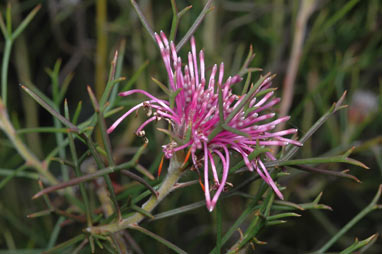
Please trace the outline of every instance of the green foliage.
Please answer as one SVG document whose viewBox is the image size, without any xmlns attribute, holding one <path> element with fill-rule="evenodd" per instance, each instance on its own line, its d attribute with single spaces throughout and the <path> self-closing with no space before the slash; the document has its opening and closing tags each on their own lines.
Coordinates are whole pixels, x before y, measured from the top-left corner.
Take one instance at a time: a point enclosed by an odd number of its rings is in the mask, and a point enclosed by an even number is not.
<svg viewBox="0 0 382 254">
<path fill-rule="evenodd" d="M 176 0 L 166 1 L 12 1 L 0 4 L 1 53 L 0 147 L 0 253 L 140 253 L 327 253 L 379 253 L 382 243 L 378 237 L 381 219 L 382 139 L 380 128 L 382 124 L 382 37 L 381 28 L 382 4 L 379 0 L 359 1 L 276 0 L 272 1 L 191 1 Z M 189 38 L 193 35 L 205 51 L 207 73 L 214 62 L 225 61 L 226 76 L 238 73 L 246 79 L 237 93 L 245 97 L 237 108 L 247 109 L 251 95 L 266 77 L 271 77 L 283 100 L 279 110 L 292 116 L 288 124 L 299 129 L 303 147 L 288 146 L 276 154 L 277 160 L 264 163 L 283 191 L 286 200 L 278 200 L 267 184 L 255 173 L 247 170 L 244 162 L 234 156 L 228 181 L 232 186 L 223 193 L 213 213 L 206 212 L 203 192 L 198 184 L 202 173 L 191 169 L 186 150 L 163 162 L 161 146 L 174 136 L 161 122 L 145 127 L 147 140 L 136 137 L 135 130 L 145 118 L 140 112 L 124 121 L 123 126 L 110 135 L 106 131 L 113 119 L 144 99 L 140 97 L 119 98 L 118 92 L 136 88 L 146 90 L 160 98 L 169 97 L 172 105 L 178 91 L 172 92 L 166 87 L 167 77 L 152 33 L 164 30 L 175 43 L 179 55 L 187 55 Z M 225 124 L 237 114 L 233 111 L 208 138 L 225 129 L 239 135 L 247 135 Z M 271 150 L 259 146 L 249 157 L 253 159 Z M 222 95 L 219 91 L 219 107 L 223 107 Z M 158 167 L 163 167 L 162 174 L 156 178 Z"/>
</svg>

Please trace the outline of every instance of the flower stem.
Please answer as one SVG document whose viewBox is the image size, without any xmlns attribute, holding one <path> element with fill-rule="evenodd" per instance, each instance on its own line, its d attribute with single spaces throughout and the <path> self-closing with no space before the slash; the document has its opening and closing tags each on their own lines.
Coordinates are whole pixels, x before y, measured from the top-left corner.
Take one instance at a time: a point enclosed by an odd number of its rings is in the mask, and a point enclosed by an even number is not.
<svg viewBox="0 0 382 254">
<path fill-rule="evenodd" d="M 1 88 L 2 92 L 1 95 L 3 99 L 3 102 L 6 107 L 7 103 L 7 83 L 8 71 L 10 55 L 12 47 L 12 40 L 10 39 L 6 39 L 4 53 L 2 64 L 2 69 L 1 74 L 2 72 L 1 84 Z"/>
<path fill-rule="evenodd" d="M 380 209 L 381 208 L 377 203 L 382 193 L 382 185 L 380 185 L 378 190 L 376 194 L 370 204 L 367 206 L 350 221 L 339 231 L 323 246 L 317 251 L 313 253 L 323 253 L 327 251 L 334 243 L 338 241 L 338 239 L 344 235 L 347 231 L 357 223 L 364 217 L 372 211 L 376 209 Z"/>
<path fill-rule="evenodd" d="M 183 172 L 183 166 L 182 166 L 185 156 L 183 151 L 178 151 L 170 160 L 170 164 L 168 169 L 168 173 L 158 190 L 158 195 L 152 195 L 146 203 L 142 207 L 145 211 L 150 212 L 173 190 L 173 186 L 177 183 Z M 136 212 L 135 214 L 125 219 L 110 224 L 94 227 L 89 227 L 84 230 L 92 234 L 99 234 L 103 235 L 107 234 L 114 233 L 140 223 L 144 218 L 144 214 Z"/>
</svg>

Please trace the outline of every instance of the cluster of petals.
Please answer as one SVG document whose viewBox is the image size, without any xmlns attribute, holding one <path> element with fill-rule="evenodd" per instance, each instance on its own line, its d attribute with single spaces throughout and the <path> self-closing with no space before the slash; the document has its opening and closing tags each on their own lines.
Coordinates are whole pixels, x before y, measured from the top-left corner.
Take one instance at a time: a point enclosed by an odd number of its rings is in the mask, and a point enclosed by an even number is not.
<svg viewBox="0 0 382 254">
<path fill-rule="evenodd" d="M 273 97 L 274 92 L 270 90 L 261 97 L 255 95 L 271 87 L 271 79 L 267 78 L 262 82 L 250 99 L 246 107 L 238 106 L 245 96 L 239 96 L 232 93 L 232 87 L 243 79 L 238 75 L 229 77 L 223 82 L 224 70 L 224 64 L 214 65 L 207 79 L 203 50 L 196 52 L 195 39 L 191 37 L 191 52 L 189 52 L 186 65 L 182 69 L 182 60 L 177 54 L 174 43 L 168 41 L 164 33 L 155 34 L 167 73 L 170 90 L 177 93 L 173 108 L 168 101 L 160 99 L 143 90 L 136 89 L 120 93 L 121 96 L 128 96 L 135 93 L 144 94 L 148 99 L 132 108 L 123 115 L 107 130 L 110 134 L 126 117 L 140 108 L 144 108 L 149 118 L 135 131 L 138 136 L 144 136 L 144 127 L 151 122 L 163 119 L 167 120 L 171 125 L 173 134 L 177 137 L 178 143 L 174 139 L 168 144 L 163 146 L 163 152 L 167 158 L 171 158 L 175 152 L 186 149 L 190 150 L 193 166 L 197 169 L 204 167 L 204 189 L 207 209 L 212 212 L 220 195 L 224 191 L 230 167 L 230 158 L 233 153 L 238 153 L 243 159 L 248 169 L 257 173 L 272 188 L 279 198 L 283 199 L 283 196 L 267 170 L 263 162 L 264 159 L 275 160 L 274 156 L 269 152 L 252 160 L 247 157 L 259 146 L 284 146 L 288 144 L 302 145 L 298 142 L 284 137 L 284 136 L 296 133 L 297 129 L 290 129 L 276 132 L 272 132 L 277 125 L 288 120 L 289 116 L 274 119 L 276 114 L 271 112 L 274 105 L 281 100 Z M 218 134 L 210 135 L 221 123 L 221 116 L 226 120 L 233 111 L 237 112 L 226 124 L 232 129 L 239 130 L 235 132 L 220 128 Z M 219 112 L 219 88 L 223 104 L 223 113 Z M 220 174 L 215 163 L 219 160 L 221 161 L 222 169 Z M 210 172 L 212 172 L 213 184 L 210 184 Z"/>
</svg>

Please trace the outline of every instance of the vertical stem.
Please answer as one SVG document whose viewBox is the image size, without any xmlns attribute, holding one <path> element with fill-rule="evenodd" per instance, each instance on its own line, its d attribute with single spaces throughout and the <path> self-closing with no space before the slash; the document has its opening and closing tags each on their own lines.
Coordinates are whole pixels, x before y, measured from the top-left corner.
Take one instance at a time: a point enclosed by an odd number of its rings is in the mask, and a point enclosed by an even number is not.
<svg viewBox="0 0 382 254">
<path fill-rule="evenodd" d="M 174 41 L 175 39 L 175 37 L 178 26 L 179 21 L 177 8 L 176 5 L 175 0 L 171 0 L 171 3 L 173 15 L 172 22 L 171 26 L 170 37 L 169 36 L 170 41 Z"/>
<path fill-rule="evenodd" d="M 74 165 L 74 169 L 77 177 L 81 176 L 83 175 L 80 169 L 80 166 L 77 153 L 75 146 L 73 135 L 73 134 L 69 132 L 68 134 L 70 151 L 72 156 L 72 158 Z M 80 183 L 79 185 L 82 198 L 84 202 L 87 221 L 87 225 L 90 226 L 92 225 L 91 215 L 91 211 L 90 209 L 88 196 L 85 188 L 84 183 Z M 70 120 L 68 106 L 66 99 L 65 101 L 65 117 L 69 120 Z"/>
<path fill-rule="evenodd" d="M 32 78 L 30 66 L 30 60 L 29 53 L 26 41 L 26 38 L 23 33 L 20 33 L 15 41 L 14 58 L 15 64 L 20 82 L 23 84 L 28 86 L 32 84 Z M 25 119 L 25 126 L 28 128 L 32 128 L 38 125 L 39 121 L 38 116 L 39 112 L 38 109 L 37 104 L 31 97 L 24 93 L 21 93 L 21 98 Z M 43 155 L 40 136 L 39 133 L 28 133 L 26 136 L 26 142 L 32 151 L 39 157 Z M 17 23 L 22 22 L 21 13 L 21 5 L 19 4 L 19 0 L 14 0 L 14 6 L 16 10 L 13 15 L 13 20 Z"/>
<path fill-rule="evenodd" d="M 32 85 L 30 71 L 29 58 L 27 57 L 28 53 L 25 43 L 25 38 L 21 37 L 15 44 L 15 58 L 16 66 L 18 73 L 19 79 L 21 83 L 28 86 Z M 39 118 L 38 120 L 39 113 L 38 109 L 37 104 L 31 97 L 24 93 L 22 93 L 20 97 L 23 108 L 25 120 L 25 126 L 28 128 L 32 128 L 38 126 Z M 26 142 L 31 149 L 39 157 L 43 156 L 41 140 L 39 133 L 33 132 L 26 135 Z"/>
<path fill-rule="evenodd" d="M 107 0 L 96 0 L 96 23 L 97 43 L 96 47 L 95 72 L 95 92 L 97 100 L 100 100 L 104 91 L 106 83 L 107 73 L 106 67 L 107 55 L 107 33 L 106 29 L 107 13 Z M 95 138 L 98 144 L 102 145 L 102 139 L 100 130 L 97 128 L 95 131 Z"/>
<path fill-rule="evenodd" d="M 217 236 L 216 243 L 216 254 L 220 254 L 221 253 L 222 239 L 222 207 L 221 202 L 222 201 L 218 200 L 216 206 L 216 232 Z"/>
<path fill-rule="evenodd" d="M 115 208 L 115 210 L 118 216 L 118 218 L 121 218 L 121 213 L 119 208 L 118 203 L 111 180 L 109 175 L 105 175 L 103 176 L 111 196 L 111 199 Z M 90 151 L 96 162 L 98 169 L 103 168 L 105 167 L 101 159 L 91 138 L 86 135 L 84 135 Z"/>
<path fill-rule="evenodd" d="M 4 107 L 6 108 L 7 104 L 7 83 L 8 71 L 10 55 L 13 41 L 11 39 L 7 38 L 6 37 L 4 52 L 2 64 L 1 77 L 1 89 L 2 91 L 1 96 L 3 100 Z"/>
<path fill-rule="evenodd" d="M 303 46 L 304 39 L 306 31 L 307 22 L 314 9 L 316 0 L 307 0 L 305 1 L 300 1 L 301 5 L 298 14 L 295 27 L 294 36 L 291 55 L 289 59 L 288 65 L 288 69 L 286 72 L 286 76 L 284 80 L 283 87 L 282 98 L 280 108 L 280 117 L 287 115 L 291 106 L 293 100 L 294 90 L 294 85 L 296 78 L 297 73 L 300 62 Z M 281 130 L 284 129 L 285 123 L 278 124 L 277 130 Z"/>
<path fill-rule="evenodd" d="M 52 92 L 55 109 L 58 113 L 60 113 L 59 100 L 59 68 L 59 62 L 57 62 L 54 68 L 53 73 L 51 76 L 52 86 Z M 60 159 L 61 158 L 66 159 L 66 153 L 65 146 L 63 146 L 64 141 L 64 137 L 63 133 L 56 132 L 58 133 L 55 133 L 56 142 L 59 149 L 58 151 Z M 69 173 L 68 169 L 66 165 L 61 165 L 61 169 L 64 182 L 69 180 Z M 62 128 L 62 124 L 58 119 L 54 117 L 53 120 L 55 129 L 56 128 Z"/>
<path fill-rule="evenodd" d="M 203 32 L 202 30 L 203 36 L 203 44 L 206 52 L 215 56 L 216 55 L 219 44 L 219 39 L 215 40 L 217 39 L 215 38 L 219 36 L 216 30 L 217 26 L 217 19 L 218 11 L 216 8 L 215 10 L 211 12 L 208 16 L 205 17 L 205 21 L 203 27 Z M 204 0 L 205 4 L 208 1 Z"/>
<path fill-rule="evenodd" d="M 107 49 L 107 34 L 106 30 L 107 8 L 107 0 L 97 0 L 96 5 L 96 25 L 97 37 L 96 56 L 96 60 L 95 58 L 96 63 L 95 86 L 96 95 L 97 99 L 100 99 L 104 90 L 105 86 L 106 78 L 106 71 Z"/>
</svg>

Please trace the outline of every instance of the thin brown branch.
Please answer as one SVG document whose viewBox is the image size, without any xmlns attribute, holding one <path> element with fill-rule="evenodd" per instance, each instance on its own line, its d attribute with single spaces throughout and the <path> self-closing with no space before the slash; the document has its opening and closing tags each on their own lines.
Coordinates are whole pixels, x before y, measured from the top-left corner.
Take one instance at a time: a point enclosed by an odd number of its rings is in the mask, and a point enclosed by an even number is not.
<svg viewBox="0 0 382 254">
<path fill-rule="evenodd" d="M 283 88 L 282 99 L 280 107 L 280 116 L 282 117 L 287 115 L 291 106 L 293 99 L 294 91 L 294 87 L 297 73 L 300 62 L 306 30 L 307 23 L 309 18 L 313 12 L 315 8 L 316 4 L 316 0 L 307 0 L 305 1 L 300 1 L 301 5 L 298 14 L 295 27 L 291 56 L 290 56 L 288 64 L 288 68 L 286 71 L 286 75 L 283 84 Z M 282 123 L 278 125 L 278 130 L 284 129 L 286 123 Z"/>
</svg>

